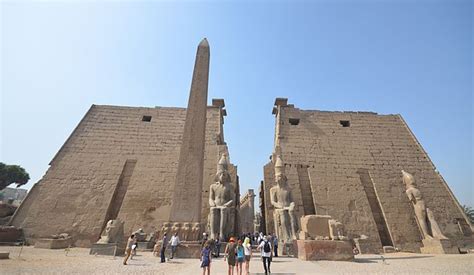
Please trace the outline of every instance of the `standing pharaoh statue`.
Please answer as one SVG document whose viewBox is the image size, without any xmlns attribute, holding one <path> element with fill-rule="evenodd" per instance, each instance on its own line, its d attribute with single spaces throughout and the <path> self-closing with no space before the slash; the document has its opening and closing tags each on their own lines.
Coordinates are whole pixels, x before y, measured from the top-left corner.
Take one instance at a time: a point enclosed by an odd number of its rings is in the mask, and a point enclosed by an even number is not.
<svg viewBox="0 0 474 275">
<path fill-rule="evenodd" d="M 423 239 L 448 239 L 442 233 L 437 223 L 431 210 L 426 207 L 420 191 L 416 187 L 414 178 L 411 174 L 406 172 L 402 170 L 403 177 L 403 181 L 406 186 L 406 193 L 410 201 L 413 205 L 415 213 L 416 218 L 423 235 Z"/>
<path fill-rule="evenodd" d="M 295 214 L 295 204 L 292 197 L 292 194 L 287 182 L 287 178 L 285 174 L 285 168 L 281 159 L 278 155 L 275 164 L 275 181 L 278 184 L 270 189 L 270 196 L 271 204 L 275 207 L 274 214 L 275 229 L 280 240 L 285 241 L 290 241 L 296 239 L 298 228 L 298 226 Z"/>
<path fill-rule="evenodd" d="M 217 171 L 215 181 L 210 187 L 210 194 L 209 198 L 210 210 L 209 216 L 210 236 L 211 239 L 215 239 L 219 235 L 222 241 L 230 233 L 231 223 L 229 218 L 234 200 L 234 194 L 233 187 L 231 184 L 231 177 L 228 171 L 228 164 L 227 155 L 223 154 L 220 159 L 217 166 Z"/>
</svg>

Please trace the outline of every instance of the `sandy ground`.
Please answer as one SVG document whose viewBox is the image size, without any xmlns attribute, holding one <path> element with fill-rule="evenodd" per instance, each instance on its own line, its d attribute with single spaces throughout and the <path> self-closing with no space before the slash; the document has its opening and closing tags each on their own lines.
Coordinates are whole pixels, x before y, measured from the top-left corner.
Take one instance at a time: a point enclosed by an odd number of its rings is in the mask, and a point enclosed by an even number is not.
<svg viewBox="0 0 474 275">
<path fill-rule="evenodd" d="M 129 261 L 129 265 L 123 266 L 123 257 L 101 256 L 93 256 L 88 254 L 90 250 L 82 248 L 73 248 L 66 254 L 65 250 L 36 249 L 32 247 L 24 247 L 19 258 L 20 247 L 1 247 L 0 251 L 10 251 L 10 260 L 0 260 L 0 274 L 122 274 L 202 274 L 199 259 L 175 259 L 163 264 L 149 252 L 139 252 L 138 256 Z M 384 255 L 385 261 L 383 261 L 380 255 L 357 255 L 355 262 L 316 261 L 312 262 L 302 261 L 297 259 L 284 257 L 274 258 L 271 267 L 272 274 L 276 275 L 291 274 L 420 274 L 474 274 L 474 254 L 454 255 L 434 255 L 397 253 Z M 211 274 L 226 274 L 227 265 L 222 258 L 212 260 Z M 260 258 L 254 257 L 251 262 L 250 268 L 251 274 L 262 274 L 263 268 Z"/>
</svg>

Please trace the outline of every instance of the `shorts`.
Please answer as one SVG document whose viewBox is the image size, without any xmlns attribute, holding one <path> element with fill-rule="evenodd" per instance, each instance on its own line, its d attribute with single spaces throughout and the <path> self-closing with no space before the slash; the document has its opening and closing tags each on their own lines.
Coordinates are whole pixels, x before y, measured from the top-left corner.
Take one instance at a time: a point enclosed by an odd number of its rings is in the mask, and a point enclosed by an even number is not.
<svg viewBox="0 0 474 275">
<path fill-rule="evenodd" d="M 245 261 L 248 261 L 246 262 L 250 261 L 251 257 L 250 255 L 246 255 L 245 257 Z"/>
<path fill-rule="evenodd" d="M 237 258 L 237 262 L 242 263 L 244 262 L 244 258 L 243 257 L 241 258 Z"/>
</svg>

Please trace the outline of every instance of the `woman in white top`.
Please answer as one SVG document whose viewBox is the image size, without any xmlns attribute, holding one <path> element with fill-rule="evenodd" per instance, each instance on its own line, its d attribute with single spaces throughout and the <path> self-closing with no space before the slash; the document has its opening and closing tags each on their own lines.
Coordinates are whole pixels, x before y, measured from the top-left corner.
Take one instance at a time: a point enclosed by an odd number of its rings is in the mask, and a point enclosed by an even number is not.
<svg viewBox="0 0 474 275">
<path fill-rule="evenodd" d="M 246 237 L 243 244 L 245 257 L 245 263 L 246 275 L 249 275 L 249 267 L 250 261 L 252 254 L 252 247 L 250 243 L 250 239 L 247 237 Z"/>
</svg>

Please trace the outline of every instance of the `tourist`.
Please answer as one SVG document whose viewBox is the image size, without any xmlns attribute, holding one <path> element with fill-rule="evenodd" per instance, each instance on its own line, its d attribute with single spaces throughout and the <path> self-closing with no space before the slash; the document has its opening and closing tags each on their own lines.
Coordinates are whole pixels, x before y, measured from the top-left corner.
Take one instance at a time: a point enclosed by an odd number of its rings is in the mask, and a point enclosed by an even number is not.
<svg viewBox="0 0 474 275">
<path fill-rule="evenodd" d="M 133 233 L 129 238 L 127 242 L 126 249 L 126 256 L 123 262 L 123 265 L 127 265 L 127 262 L 132 252 L 132 247 L 135 241 L 135 236 Z"/>
<path fill-rule="evenodd" d="M 273 236 L 273 243 L 274 253 L 274 257 L 278 257 L 278 239 L 275 233 Z"/>
<path fill-rule="evenodd" d="M 169 243 L 171 246 L 171 255 L 170 259 L 173 259 L 175 255 L 177 247 L 180 243 L 180 241 L 177 231 L 171 238 L 171 239 Z"/>
<path fill-rule="evenodd" d="M 138 242 L 135 236 L 135 240 L 131 248 L 132 248 L 132 251 L 130 259 L 132 259 L 134 258 L 132 257 L 137 255 L 137 253 Z"/>
<path fill-rule="evenodd" d="M 231 237 L 225 249 L 225 251 L 226 257 L 225 255 L 224 262 L 227 258 L 228 268 L 228 275 L 234 275 L 234 270 L 236 262 L 236 246 L 234 237 Z"/>
<path fill-rule="evenodd" d="M 164 263 L 166 261 L 165 256 L 165 251 L 167 244 L 167 236 L 166 232 L 163 236 L 162 240 L 160 253 L 161 259 L 161 263 Z"/>
<path fill-rule="evenodd" d="M 221 243 L 219 239 L 219 234 L 218 234 L 214 241 L 214 247 L 215 249 L 214 253 L 215 257 L 219 258 L 220 254 Z"/>
<path fill-rule="evenodd" d="M 264 268 L 265 272 L 265 274 L 271 273 L 270 269 L 270 265 L 272 253 L 272 249 L 271 244 L 268 240 L 266 236 L 264 236 L 262 241 L 257 248 L 261 250 L 261 254 Z"/>
<path fill-rule="evenodd" d="M 203 233 L 203 239 L 202 237 L 201 244 L 202 248 L 203 248 L 208 239 L 208 236 L 206 232 Z"/>
<path fill-rule="evenodd" d="M 249 267 L 252 254 L 252 246 L 250 242 L 250 238 L 248 237 L 246 237 L 243 244 L 245 257 L 245 261 L 246 275 L 249 275 Z"/>
<path fill-rule="evenodd" d="M 244 249 L 244 248 L 242 244 L 242 240 L 239 239 L 236 251 L 237 261 L 236 265 L 237 267 L 237 273 L 238 275 L 242 275 L 242 268 L 244 260 L 244 254 L 245 256 Z"/>
<path fill-rule="evenodd" d="M 201 268 L 203 268 L 203 275 L 206 275 L 206 269 L 207 271 L 207 275 L 210 275 L 211 261 L 211 247 L 209 242 L 204 243 L 204 247 L 201 252 Z"/>
</svg>

